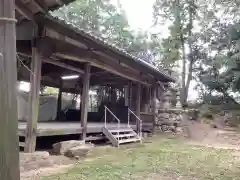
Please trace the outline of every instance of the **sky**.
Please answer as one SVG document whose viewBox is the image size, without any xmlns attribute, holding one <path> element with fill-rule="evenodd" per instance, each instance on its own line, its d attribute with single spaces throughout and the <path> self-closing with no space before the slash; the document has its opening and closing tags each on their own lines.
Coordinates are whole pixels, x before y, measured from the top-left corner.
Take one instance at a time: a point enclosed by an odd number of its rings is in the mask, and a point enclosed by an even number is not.
<svg viewBox="0 0 240 180">
<path fill-rule="evenodd" d="M 152 23 L 153 16 L 152 13 L 152 7 L 155 0 L 120 0 L 120 2 L 122 6 L 125 10 L 127 14 L 128 18 L 130 24 L 133 29 L 138 29 L 147 30 L 151 27 Z"/>
</svg>

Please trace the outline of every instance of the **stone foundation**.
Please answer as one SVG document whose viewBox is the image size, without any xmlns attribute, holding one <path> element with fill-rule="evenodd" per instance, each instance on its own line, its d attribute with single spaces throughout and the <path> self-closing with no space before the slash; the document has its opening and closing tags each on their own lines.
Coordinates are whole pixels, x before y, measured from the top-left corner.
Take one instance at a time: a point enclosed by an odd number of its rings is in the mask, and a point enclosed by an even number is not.
<svg viewBox="0 0 240 180">
<path fill-rule="evenodd" d="M 169 131 L 175 132 L 182 131 L 180 130 L 181 128 L 179 127 L 185 126 L 184 120 L 196 120 L 198 115 L 198 111 L 194 109 L 185 110 L 181 109 L 159 109 L 157 113 L 156 124 L 156 129 L 160 130 L 164 132 Z"/>
</svg>

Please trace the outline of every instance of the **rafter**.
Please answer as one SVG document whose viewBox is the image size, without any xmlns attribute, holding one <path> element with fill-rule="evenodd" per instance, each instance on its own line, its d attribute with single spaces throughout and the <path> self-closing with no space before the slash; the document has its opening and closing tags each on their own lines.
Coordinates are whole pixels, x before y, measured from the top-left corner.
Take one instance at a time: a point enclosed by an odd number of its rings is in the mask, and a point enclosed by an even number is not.
<svg viewBox="0 0 240 180">
<path fill-rule="evenodd" d="M 29 20 L 35 21 L 33 13 L 21 2 L 18 0 L 16 0 L 15 3 L 15 9 L 22 15 Z"/>
</svg>

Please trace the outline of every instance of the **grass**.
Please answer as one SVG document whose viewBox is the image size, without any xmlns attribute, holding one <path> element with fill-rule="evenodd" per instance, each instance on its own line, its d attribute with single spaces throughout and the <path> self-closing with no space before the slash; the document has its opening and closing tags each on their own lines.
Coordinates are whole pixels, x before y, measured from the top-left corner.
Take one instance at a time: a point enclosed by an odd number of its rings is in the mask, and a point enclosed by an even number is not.
<svg viewBox="0 0 240 180">
<path fill-rule="evenodd" d="M 195 179 L 206 180 L 240 180 L 240 159 L 234 156 L 232 151 L 228 150 L 222 150 L 190 145 L 185 144 L 176 139 L 165 139 L 155 138 L 150 141 L 142 145 L 136 145 L 126 146 L 119 148 L 102 148 L 94 150 L 84 162 L 78 164 L 71 170 L 68 173 L 49 177 L 42 178 L 42 180 L 146 180 L 144 179 L 153 180 L 169 180 L 174 179 L 185 180 Z"/>
</svg>

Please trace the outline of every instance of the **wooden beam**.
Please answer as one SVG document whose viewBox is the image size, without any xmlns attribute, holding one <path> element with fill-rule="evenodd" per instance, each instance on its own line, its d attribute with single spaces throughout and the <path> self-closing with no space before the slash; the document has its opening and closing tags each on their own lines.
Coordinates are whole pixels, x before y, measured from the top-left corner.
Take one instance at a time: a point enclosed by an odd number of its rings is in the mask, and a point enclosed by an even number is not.
<svg viewBox="0 0 240 180">
<path fill-rule="evenodd" d="M 87 125 L 88 111 L 89 95 L 90 73 L 90 67 L 91 67 L 90 63 L 86 63 L 84 67 L 84 75 L 83 86 L 83 90 L 81 98 L 81 118 L 82 134 L 82 140 L 84 140 L 86 139 L 87 131 Z"/>
<path fill-rule="evenodd" d="M 141 107 L 141 84 L 139 83 L 137 83 L 136 89 L 137 87 L 136 94 L 136 113 L 137 117 L 141 118 L 140 117 Z M 137 123 L 137 132 L 140 132 L 140 124 L 138 120 Z"/>
<path fill-rule="evenodd" d="M 98 71 L 100 72 L 91 73 L 91 76 L 96 76 L 103 75 L 109 72 L 103 71 Z"/>
<path fill-rule="evenodd" d="M 84 43 L 86 43 L 84 39 L 82 37 L 82 41 L 78 41 L 79 37 L 75 37 L 77 38 L 75 39 L 70 36 L 63 35 L 60 33 L 64 33 L 62 31 L 58 29 L 46 28 L 46 36 L 56 40 L 60 40 L 64 42 L 72 45 L 76 47 L 77 47 L 77 52 L 81 51 L 81 53 L 79 53 L 79 57 L 87 58 L 87 56 L 91 56 L 95 54 L 98 57 L 103 56 L 104 59 L 108 59 L 108 62 L 110 62 L 114 63 L 118 66 L 123 69 L 127 69 L 132 73 L 134 73 L 138 75 L 136 76 L 141 76 L 146 79 L 150 79 L 153 80 L 153 76 L 151 75 L 141 73 L 140 71 L 132 67 L 135 67 L 133 62 L 131 65 L 124 64 L 121 59 L 115 59 L 117 58 L 109 55 L 106 55 L 105 50 L 104 52 L 98 51 L 88 51 L 88 46 Z M 64 50 L 66 51 L 59 51 L 61 55 L 62 54 L 68 54 L 68 49 L 67 51 L 65 47 Z M 51 27 L 53 26 L 49 24 L 48 20 L 45 19 L 46 25 Z"/>
<path fill-rule="evenodd" d="M 30 153 L 35 151 L 36 143 L 36 139 L 37 133 L 36 135 L 38 117 L 39 105 L 39 94 L 40 90 L 41 70 L 42 62 L 41 60 L 39 51 L 37 48 L 36 43 L 37 42 L 33 41 L 32 54 L 32 58 L 31 69 L 32 73 L 30 73 L 30 90 L 28 102 L 29 104 L 29 112 L 27 124 L 27 128 L 26 132 L 25 141 L 26 145 L 24 151 Z M 37 37 L 38 32 L 38 28 L 37 30 L 36 28 L 34 33 Z"/>
<path fill-rule="evenodd" d="M 55 65 L 66 69 L 71 70 L 78 73 L 83 74 L 84 74 L 84 71 L 83 70 L 67 64 L 62 62 L 59 62 L 55 60 L 52 60 L 44 58 L 43 61 L 44 62 L 46 63 Z"/>
<path fill-rule="evenodd" d="M 0 140 L 0 180 L 20 180 L 19 163 L 19 144 L 17 132 L 18 121 L 17 110 L 17 104 L 16 83 L 17 79 L 16 56 L 16 27 L 14 22 L 12 21 L 15 17 L 14 0 L 0 0 L 0 17 L 5 19 L 0 20 L 0 84 L 0 133 L 1 131 Z"/>
<path fill-rule="evenodd" d="M 140 75 L 138 76 L 133 74 L 125 69 L 121 68 L 122 67 L 117 67 L 111 66 L 100 60 L 95 58 L 82 58 L 77 55 L 69 54 L 64 54 L 59 52 L 55 54 L 55 55 L 61 58 L 66 59 L 72 60 L 80 62 L 87 62 L 91 63 L 91 65 L 99 68 L 116 75 L 132 81 L 141 83 L 142 84 L 148 86 L 152 85 L 151 84 L 147 82 L 142 80 L 140 77 Z"/>
<path fill-rule="evenodd" d="M 21 0 L 16 0 L 15 3 L 15 7 L 18 12 L 22 15 L 29 20 L 35 21 L 33 13 L 21 2 L 19 1 Z"/>
</svg>

